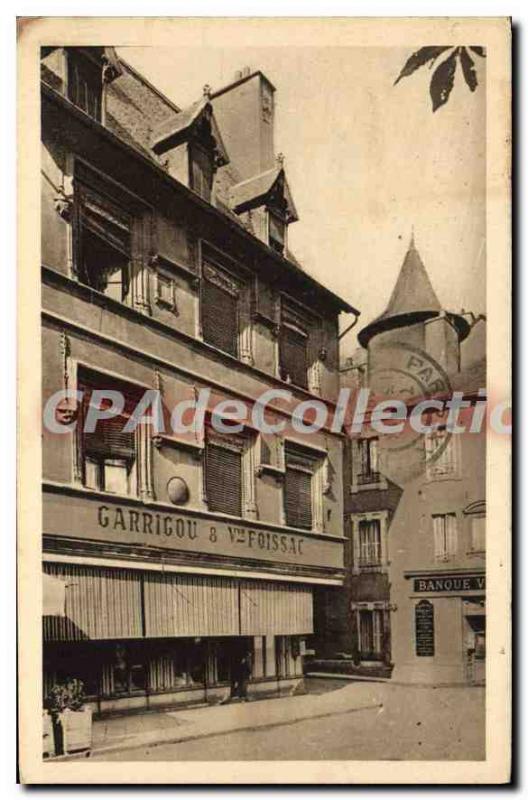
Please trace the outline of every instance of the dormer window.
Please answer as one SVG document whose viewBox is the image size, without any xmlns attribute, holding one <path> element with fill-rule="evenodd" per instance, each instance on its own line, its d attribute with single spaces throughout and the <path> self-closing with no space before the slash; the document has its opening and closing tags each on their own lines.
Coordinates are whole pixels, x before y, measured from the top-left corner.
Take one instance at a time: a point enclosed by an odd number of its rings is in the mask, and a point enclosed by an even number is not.
<svg viewBox="0 0 528 800">
<path fill-rule="evenodd" d="M 210 99 L 210 89 L 206 86 L 201 100 L 159 124 L 152 134 L 152 149 L 157 156 L 164 156 L 164 163 L 171 174 L 207 201 L 211 201 L 214 175 L 217 168 L 226 165 L 229 161 L 215 117 Z"/>
<path fill-rule="evenodd" d="M 205 200 L 210 201 L 214 174 L 213 154 L 211 150 L 207 150 L 197 142 L 191 142 L 189 149 L 189 163 L 190 175 L 189 177 L 190 187 Z"/>
<path fill-rule="evenodd" d="M 283 253 L 285 248 L 286 232 L 286 223 L 282 218 L 271 210 L 268 210 L 268 228 L 269 246 L 279 253 Z"/>
<path fill-rule="evenodd" d="M 83 52 L 68 50 L 68 78 L 67 89 L 68 99 L 92 118 L 100 122 L 102 118 L 102 107 L 103 85 L 102 65 Z"/>
<path fill-rule="evenodd" d="M 232 186 L 230 190 L 230 206 L 238 215 L 255 210 L 258 223 L 254 228 L 255 235 L 262 241 L 275 251 L 281 254 L 285 253 L 287 242 L 287 226 L 298 219 L 295 207 L 285 174 L 282 156 L 278 156 L 276 166 L 260 174 Z"/>
</svg>

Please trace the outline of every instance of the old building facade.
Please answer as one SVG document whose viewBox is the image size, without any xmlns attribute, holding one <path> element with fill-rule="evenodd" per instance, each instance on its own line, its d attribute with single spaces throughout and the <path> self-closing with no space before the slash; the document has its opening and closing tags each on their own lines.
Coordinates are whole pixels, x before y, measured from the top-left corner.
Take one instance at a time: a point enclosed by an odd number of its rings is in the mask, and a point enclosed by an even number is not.
<svg viewBox="0 0 528 800">
<path fill-rule="evenodd" d="M 485 421 L 480 432 L 451 434 L 446 431 L 446 415 L 437 415 L 434 410 L 424 418 L 431 432 L 418 434 L 406 426 L 400 434 L 381 432 L 370 415 L 361 433 L 350 433 L 344 462 L 345 558 L 347 575 L 345 591 L 321 590 L 324 611 L 316 622 L 321 633 L 319 655 L 328 659 L 341 659 L 332 668 L 413 683 L 482 683 L 485 675 L 485 476 L 486 470 Z M 356 390 L 369 388 L 369 407 L 384 399 L 404 400 L 410 412 L 423 399 L 449 399 L 456 391 L 465 404 L 461 411 L 461 424 L 468 425 L 485 413 L 486 391 L 485 354 L 485 320 L 466 313 L 454 314 L 442 309 L 416 247 L 412 240 L 387 307 L 382 315 L 360 331 L 358 338 L 363 349 L 343 368 L 342 383 Z"/>
<path fill-rule="evenodd" d="M 339 391 L 338 314 L 355 310 L 304 272 L 288 248 L 288 226 L 298 219 L 282 158 L 274 152 L 274 88 L 263 73 L 244 71 L 219 92 L 204 86 L 203 96 L 189 108 L 178 109 L 109 48 L 48 48 L 42 51 L 42 283 L 43 405 L 58 391 L 82 392 L 54 411 L 57 424 L 43 430 L 44 690 L 65 677 L 80 677 L 99 712 L 216 698 L 225 693 L 234 659 L 251 653 L 253 692 L 291 692 L 302 678 L 302 642 L 312 633 L 314 590 L 343 584 L 342 437 L 326 427 L 308 437 L 291 429 L 291 408 L 315 397 L 333 407 Z M 208 388 L 203 428 L 156 431 L 147 417 L 132 434 L 125 431 L 126 422 L 146 390 L 160 392 L 165 419 L 178 402 L 192 403 Z M 210 422 L 214 407 L 241 402 L 249 409 L 267 390 L 289 391 L 292 402 L 271 398 L 267 420 L 278 428 L 272 435 L 259 432 L 248 417 L 238 427 L 219 433 Z M 83 425 L 96 403 L 94 391 L 119 391 L 125 400 L 118 416 L 101 420 L 92 432 Z"/>
</svg>

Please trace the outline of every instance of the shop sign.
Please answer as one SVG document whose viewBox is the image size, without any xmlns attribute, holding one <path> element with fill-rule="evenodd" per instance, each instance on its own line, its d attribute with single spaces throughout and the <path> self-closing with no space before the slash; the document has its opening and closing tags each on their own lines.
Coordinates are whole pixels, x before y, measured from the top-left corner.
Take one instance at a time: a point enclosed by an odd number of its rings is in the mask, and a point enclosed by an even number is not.
<svg viewBox="0 0 528 800">
<path fill-rule="evenodd" d="M 445 575 L 440 576 L 433 576 L 418 578 L 414 578 L 414 592 L 419 593 L 439 593 L 469 591 L 482 591 L 486 588 L 484 575 L 467 575 L 463 576 Z"/>
<path fill-rule="evenodd" d="M 131 505 L 113 502 L 111 498 L 101 500 L 73 494 L 46 493 L 44 501 L 44 534 L 160 548 L 238 557 L 248 559 L 335 568 L 343 568 L 343 543 L 291 531 L 229 520 L 183 511 L 172 512 L 160 505 Z"/>
</svg>

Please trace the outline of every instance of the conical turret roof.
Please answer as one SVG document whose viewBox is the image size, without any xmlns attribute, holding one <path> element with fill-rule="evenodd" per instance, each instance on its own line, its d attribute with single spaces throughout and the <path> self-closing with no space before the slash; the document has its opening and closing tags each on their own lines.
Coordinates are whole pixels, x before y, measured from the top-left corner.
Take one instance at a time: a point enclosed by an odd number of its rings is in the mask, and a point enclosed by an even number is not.
<svg viewBox="0 0 528 800">
<path fill-rule="evenodd" d="M 370 339 L 378 333 L 429 319 L 436 316 L 442 312 L 442 307 L 433 287 L 428 274 L 416 247 L 413 234 L 399 274 L 387 306 L 383 313 L 359 332 L 358 337 L 360 344 L 366 347 Z M 457 329 L 461 338 L 465 338 L 469 329 L 467 323 L 460 315 L 447 314 Z"/>
</svg>

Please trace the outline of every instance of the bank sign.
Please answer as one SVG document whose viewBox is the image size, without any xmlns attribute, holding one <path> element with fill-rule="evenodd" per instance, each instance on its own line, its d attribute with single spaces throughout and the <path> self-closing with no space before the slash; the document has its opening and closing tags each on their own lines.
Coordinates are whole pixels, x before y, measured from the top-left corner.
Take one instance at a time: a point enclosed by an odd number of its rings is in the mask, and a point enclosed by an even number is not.
<svg viewBox="0 0 528 800">
<path fill-rule="evenodd" d="M 481 591 L 485 590 L 485 576 L 481 574 L 479 575 L 447 575 L 423 577 L 414 579 L 414 593 L 442 593 L 466 591 Z"/>
<path fill-rule="evenodd" d="M 135 505 L 82 495 L 75 492 L 44 492 L 44 534 L 158 548 L 175 551 L 187 551 L 256 560 L 337 569 L 343 569 L 343 543 L 322 535 L 302 534 L 260 522 L 229 520 L 198 512 L 175 511 L 161 504 Z"/>
</svg>

